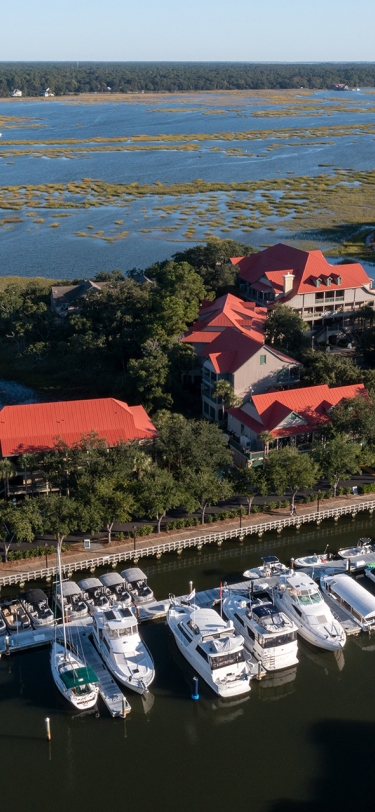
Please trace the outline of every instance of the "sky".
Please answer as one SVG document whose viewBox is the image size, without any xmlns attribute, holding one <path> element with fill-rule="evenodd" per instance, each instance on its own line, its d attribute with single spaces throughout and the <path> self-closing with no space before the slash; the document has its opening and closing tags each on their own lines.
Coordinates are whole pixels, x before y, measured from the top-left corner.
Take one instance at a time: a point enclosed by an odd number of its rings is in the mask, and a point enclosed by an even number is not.
<svg viewBox="0 0 375 812">
<path fill-rule="evenodd" d="M 50 0 L 0 0 L 2 33 L 0 55 L 0 61 L 15 60 L 176 61 L 375 61 L 375 43 L 373 33 L 374 0 L 302 0 L 187 0 L 80 0 L 66 0 L 57 3 Z"/>
</svg>

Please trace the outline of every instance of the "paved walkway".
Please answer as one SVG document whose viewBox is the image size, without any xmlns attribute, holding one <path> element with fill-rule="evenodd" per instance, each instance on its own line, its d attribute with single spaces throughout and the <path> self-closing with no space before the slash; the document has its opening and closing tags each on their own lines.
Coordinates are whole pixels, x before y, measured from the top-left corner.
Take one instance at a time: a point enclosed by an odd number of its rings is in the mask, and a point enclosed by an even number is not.
<svg viewBox="0 0 375 812">
<path fill-rule="evenodd" d="M 179 531 L 155 533 L 143 538 L 138 537 L 136 541 L 136 549 L 146 550 L 155 546 L 187 540 L 192 538 L 197 539 L 201 537 L 233 530 L 240 530 L 240 518 L 236 518 L 203 525 L 198 527 L 185 528 Z M 69 551 L 62 554 L 63 565 L 67 565 L 101 556 L 110 555 L 134 550 L 134 543 L 132 539 L 121 542 L 114 542 L 110 545 L 93 542 L 90 551 L 84 549 L 83 545 L 75 545 L 75 552 Z M 43 557 L 18 561 L 14 561 L 0 564 L 0 578 L 11 574 L 33 572 L 46 566 Z M 325 499 L 320 502 L 320 512 L 337 508 L 342 509 L 349 505 L 364 504 L 375 501 L 375 492 L 358 496 L 341 496 L 334 499 Z M 261 524 L 279 519 L 285 519 L 290 516 L 290 508 L 283 508 L 242 517 L 242 529 L 246 536 L 246 529 Z M 297 506 L 297 518 L 317 512 L 316 502 Z M 56 555 L 48 555 L 48 567 L 56 567 Z"/>
</svg>

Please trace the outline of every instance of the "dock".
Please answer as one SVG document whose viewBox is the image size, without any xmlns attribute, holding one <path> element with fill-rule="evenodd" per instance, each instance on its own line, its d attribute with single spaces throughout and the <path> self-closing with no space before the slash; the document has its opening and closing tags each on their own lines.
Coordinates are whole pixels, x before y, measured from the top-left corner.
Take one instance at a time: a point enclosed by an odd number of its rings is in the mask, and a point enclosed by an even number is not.
<svg viewBox="0 0 375 812">
<path fill-rule="evenodd" d="M 90 639 L 90 626 L 80 631 L 76 640 L 77 648 L 77 654 L 83 653 L 86 663 L 93 669 L 99 680 L 99 691 L 101 698 L 109 711 L 112 717 L 125 717 L 131 710 L 130 704 L 125 696 L 118 686 Z"/>
</svg>

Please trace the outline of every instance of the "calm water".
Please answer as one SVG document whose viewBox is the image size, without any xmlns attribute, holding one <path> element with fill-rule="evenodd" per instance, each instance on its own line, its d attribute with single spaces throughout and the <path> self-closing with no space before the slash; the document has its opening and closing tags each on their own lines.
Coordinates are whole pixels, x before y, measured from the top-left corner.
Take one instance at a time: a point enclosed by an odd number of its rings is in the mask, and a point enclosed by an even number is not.
<svg viewBox="0 0 375 812">
<path fill-rule="evenodd" d="M 6 147 L 6 140 L 34 139 L 38 141 L 45 153 L 43 157 L 23 156 L 0 157 L 0 186 L 80 181 L 85 176 L 113 183 L 189 182 L 199 177 L 207 181 L 233 182 L 285 177 L 292 171 L 296 176 L 329 173 L 335 168 L 372 170 L 374 165 L 374 138 L 372 134 L 349 134 L 341 137 L 312 135 L 307 144 L 297 136 L 310 127 L 359 125 L 373 123 L 373 113 L 365 111 L 374 106 L 374 95 L 365 92 L 342 94 L 318 92 L 309 97 L 321 105 L 322 115 L 301 115 L 272 118 L 253 117 L 253 113 L 281 107 L 266 102 L 260 107 L 240 99 L 233 108 L 218 101 L 222 114 L 211 114 L 215 108 L 203 94 L 186 103 L 173 99 L 151 104 L 103 103 L 21 102 L 0 104 L 0 115 L 20 116 L 30 123 L 39 122 L 40 129 L 27 128 L 24 121 L 10 129 L 3 128 L 0 152 Z M 179 214 L 162 214 L 156 207 L 179 204 L 180 210 L 192 203 L 206 205 L 205 198 L 159 198 L 155 196 L 132 201 L 127 209 L 111 206 L 73 212 L 70 217 L 61 218 L 59 228 L 48 228 L 55 222 L 49 209 L 39 212 L 45 221 L 37 224 L 21 212 L 22 222 L 1 227 L 0 252 L 0 274 L 35 275 L 56 278 L 87 277 L 102 269 L 145 267 L 155 260 L 162 260 L 192 243 L 185 237 L 187 221 L 176 226 Z M 94 137 L 108 138 L 143 134 L 153 136 L 162 134 L 239 132 L 251 130 L 259 131 L 259 138 L 252 141 L 228 141 L 216 139 L 201 143 L 195 152 L 173 150 L 87 153 L 82 157 L 48 158 L 48 147 L 43 148 L 43 141 L 50 139 L 82 139 L 87 146 Z M 218 227 L 209 225 L 209 217 L 202 226 L 198 219 L 194 241 L 206 240 L 208 229 L 222 237 L 232 237 L 258 246 L 288 238 L 288 217 L 276 223 L 278 229 L 270 233 L 265 226 L 247 234 L 234 224 L 225 233 Z M 111 238 L 119 231 L 114 222 L 119 219 L 125 222 L 120 228 L 129 232 L 125 239 L 110 243 L 100 239 L 78 237 L 76 233 L 92 226 L 92 232 L 101 231 Z M 337 105 L 353 105 L 361 107 L 361 113 L 336 111 Z M 216 199 L 225 213 L 226 195 L 217 195 Z M 285 131 L 285 139 L 272 138 L 272 132 Z M 232 155 L 229 150 L 239 147 L 243 154 Z M 164 226 L 176 228 L 170 235 L 163 230 Z M 278 149 L 268 150 L 275 143 Z M 19 146 L 19 151 L 31 148 Z"/>
<path fill-rule="evenodd" d="M 112 720 L 102 707 L 100 717 L 72 718 L 63 707 L 50 676 L 48 651 L 44 649 L 0 660 L 2 787 L 3 808 L 15 812 L 21 809 L 62 810 L 141 809 L 147 812 L 181 810 L 232 810 L 258 812 L 290 810 L 352 810 L 359 802 L 361 810 L 373 809 L 373 772 L 375 719 L 374 683 L 375 643 L 368 635 L 350 639 L 339 657 L 299 644 L 299 665 L 293 670 L 252 685 L 250 696 L 232 703 L 220 703 L 201 682 L 199 703 L 191 701 L 191 677 L 171 642 L 164 621 L 142 626 L 142 633 L 153 654 L 157 674 L 148 702 L 128 694 L 133 709 L 127 720 Z M 221 580 L 236 582 L 245 568 L 258 563 L 260 554 L 276 552 L 283 561 L 308 551 L 320 551 L 329 541 L 331 549 L 354 542 L 362 535 L 375 535 L 373 519 L 359 517 L 354 521 L 339 520 L 338 526 L 325 522 L 320 529 L 286 535 L 281 539 L 268 536 L 266 545 L 232 542 L 219 549 L 213 548 L 143 563 L 158 598 L 187 591 L 190 578 L 198 590 L 216 586 Z M 51 716 L 52 738 L 51 747 L 44 739 L 44 717 Z"/>
</svg>

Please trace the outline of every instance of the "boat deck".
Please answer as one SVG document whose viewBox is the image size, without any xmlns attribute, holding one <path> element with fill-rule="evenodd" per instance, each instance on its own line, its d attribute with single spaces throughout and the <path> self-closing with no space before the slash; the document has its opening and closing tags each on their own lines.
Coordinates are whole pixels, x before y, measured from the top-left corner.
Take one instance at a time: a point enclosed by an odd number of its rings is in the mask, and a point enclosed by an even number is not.
<svg viewBox="0 0 375 812">
<path fill-rule="evenodd" d="M 99 680 L 99 692 L 102 699 L 112 716 L 113 717 L 125 717 L 131 710 L 130 704 L 112 676 L 90 639 L 90 626 L 85 629 L 83 627 L 78 633 L 78 653 L 82 650 L 87 664 L 93 669 Z"/>
</svg>

